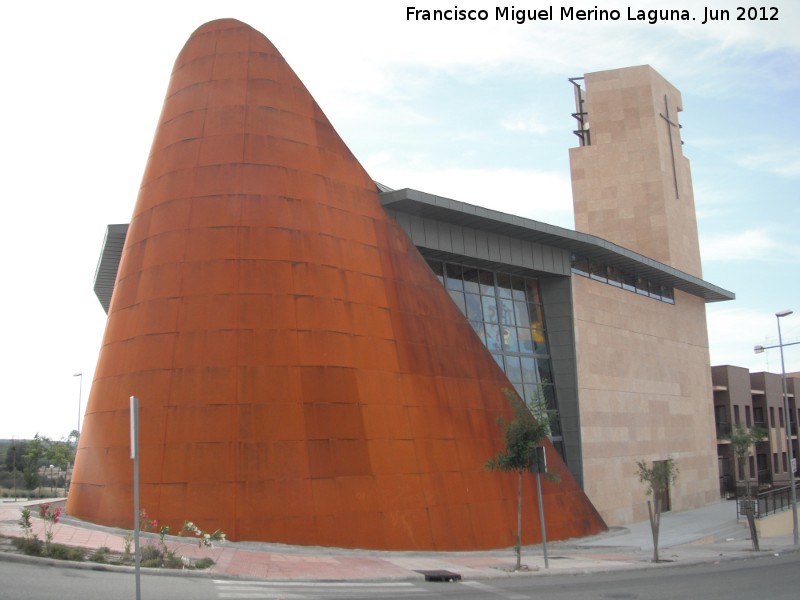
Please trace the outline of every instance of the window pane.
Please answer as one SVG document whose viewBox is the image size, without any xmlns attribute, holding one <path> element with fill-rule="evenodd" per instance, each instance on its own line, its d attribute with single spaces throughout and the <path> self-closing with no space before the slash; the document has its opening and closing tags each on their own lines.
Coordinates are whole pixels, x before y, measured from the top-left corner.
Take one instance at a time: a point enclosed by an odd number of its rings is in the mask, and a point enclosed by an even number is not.
<svg viewBox="0 0 800 600">
<path fill-rule="evenodd" d="M 534 351 L 534 347 L 533 343 L 532 332 L 530 328 L 517 328 L 517 334 L 519 342 L 520 352 L 525 353 L 532 354 Z"/>
<path fill-rule="evenodd" d="M 526 300 L 525 291 L 525 280 L 520 277 L 512 277 L 511 281 L 512 287 L 512 296 L 514 300 Z"/>
<path fill-rule="evenodd" d="M 479 321 L 483 321 L 483 315 L 480 295 L 467 293 L 466 296 L 466 315 L 469 320 Z"/>
<path fill-rule="evenodd" d="M 652 298 L 661 300 L 661 285 L 657 283 L 651 281 L 649 284 L 649 294 Z"/>
<path fill-rule="evenodd" d="M 530 304 L 529 302 L 528 306 L 531 326 L 536 328 L 544 329 L 543 318 L 541 308 L 541 306 L 537 304 Z"/>
<path fill-rule="evenodd" d="M 661 291 L 662 300 L 669 303 L 674 304 L 674 291 L 672 287 L 666 286 L 662 286 Z"/>
<path fill-rule="evenodd" d="M 484 320 L 490 323 L 498 323 L 499 321 L 497 311 L 497 306 L 496 299 L 492 296 L 482 296 L 481 299 L 482 300 Z"/>
<path fill-rule="evenodd" d="M 514 301 L 514 310 L 516 318 L 516 322 L 518 326 L 523 327 L 530 327 L 530 321 L 529 317 L 526 303 L 524 302 Z"/>
<path fill-rule="evenodd" d="M 442 285 L 444 281 L 443 276 L 444 276 L 443 271 L 443 264 L 441 261 L 427 260 L 428 264 L 431 269 L 437 277 Z"/>
<path fill-rule="evenodd" d="M 606 268 L 605 264 L 599 263 L 594 261 L 590 261 L 589 268 L 590 266 L 590 277 L 599 281 L 607 282 L 607 275 Z"/>
<path fill-rule="evenodd" d="M 584 257 L 576 255 L 572 255 L 572 270 L 579 274 L 586 276 L 589 276 L 589 264 L 588 260 Z"/>
<path fill-rule="evenodd" d="M 516 383 L 520 383 L 522 380 L 522 374 L 519 357 L 513 356 L 505 356 L 506 366 L 506 374 L 511 382 Z"/>
<path fill-rule="evenodd" d="M 608 279 L 608 283 L 617 287 L 622 287 L 622 273 L 616 268 L 608 265 L 607 271 Z"/>
<path fill-rule="evenodd" d="M 521 357 L 522 379 L 525 383 L 535 384 L 537 381 L 537 372 L 535 359 L 527 357 Z"/>
<path fill-rule="evenodd" d="M 497 275 L 497 279 L 498 295 L 502 298 L 512 298 L 511 287 L 511 280 L 510 276 L 506 274 L 498 273 Z"/>
<path fill-rule="evenodd" d="M 542 383 L 553 383 L 549 360 L 545 359 L 537 359 L 537 365 L 539 372 L 539 378 Z"/>
<path fill-rule="evenodd" d="M 463 290 L 462 271 L 463 270 L 461 266 L 448 263 L 445 265 L 446 279 L 446 288 L 453 290 Z"/>
<path fill-rule="evenodd" d="M 648 280 L 640 276 L 636 276 L 636 292 L 643 295 L 649 295 L 649 285 Z"/>
<path fill-rule="evenodd" d="M 458 291 L 453 290 L 449 290 L 450 297 L 451 297 L 458 307 L 462 314 L 466 314 L 466 309 L 465 305 L 464 294 Z"/>
<path fill-rule="evenodd" d="M 511 300 L 502 298 L 499 301 L 500 313 L 500 317 L 501 323 L 512 326 L 515 324 L 514 319 L 514 306 Z"/>
<path fill-rule="evenodd" d="M 502 349 L 502 345 L 499 326 L 494 324 L 486 324 L 485 327 L 488 349 L 493 352 L 500 352 Z"/>
<path fill-rule="evenodd" d="M 504 367 L 502 355 L 493 353 L 492 356 L 502 371 Z"/>
<path fill-rule="evenodd" d="M 636 291 L 636 277 L 629 273 L 622 273 L 622 287 L 629 291 Z"/>
<path fill-rule="evenodd" d="M 490 295 L 494 296 L 494 279 L 493 274 L 489 271 L 479 270 L 479 275 L 480 293 L 486 295 Z"/>
<path fill-rule="evenodd" d="M 477 269 L 464 269 L 463 273 L 463 277 L 466 291 L 477 294 L 480 293 L 479 278 L 479 273 Z"/>
<path fill-rule="evenodd" d="M 539 329 L 532 329 L 532 335 L 534 342 L 534 351 L 538 354 L 548 354 L 548 349 L 545 334 L 543 330 Z"/>
<path fill-rule="evenodd" d="M 511 352 L 519 352 L 519 346 L 517 337 L 516 328 L 509 326 L 502 326 L 503 346 L 504 351 Z"/>
<path fill-rule="evenodd" d="M 532 303 L 541 304 L 541 300 L 540 293 L 539 284 L 538 280 L 532 279 L 526 279 L 527 296 L 527 300 Z"/>
</svg>

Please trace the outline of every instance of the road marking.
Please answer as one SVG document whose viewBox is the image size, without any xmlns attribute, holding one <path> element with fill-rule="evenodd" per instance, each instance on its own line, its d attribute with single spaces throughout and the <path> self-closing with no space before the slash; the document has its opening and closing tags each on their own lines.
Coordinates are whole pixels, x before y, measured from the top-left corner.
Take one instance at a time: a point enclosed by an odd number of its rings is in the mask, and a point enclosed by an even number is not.
<svg viewBox="0 0 800 600">
<path fill-rule="evenodd" d="M 425 593 L 425 590 L 418 588 L 412 582 L 315 582 L 250 580 L 246 581 L 228 580 L 213 580 L 218 598 L 233 599 L 294 600 L 306 600 L 341 597 L 346 598 L 374 598 L 389 592 L 393 595 L 409 595 Z"/>
<path fill-rule="evenodd" d="M 530 596 L 527 596 L 512 592 L 508 592 L 500 589 L 495 588 L 477 581 L 464 581 L 459 584 L 464 585 L 488 594 L 498 595 L 511 600 L 530 600 Z"/>
</svg>

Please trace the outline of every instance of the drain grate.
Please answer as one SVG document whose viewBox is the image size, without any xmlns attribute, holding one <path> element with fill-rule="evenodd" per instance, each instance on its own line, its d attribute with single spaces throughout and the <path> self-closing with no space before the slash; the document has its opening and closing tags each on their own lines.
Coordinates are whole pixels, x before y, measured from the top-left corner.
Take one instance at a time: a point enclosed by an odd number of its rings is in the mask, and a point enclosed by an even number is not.
<svg viewBox="0 0 800 600">
<path fill-rule="evenodd" d="M 423 575 L 426 581 L 431 582 L 446 582 L 460 581 L 462 578 L 460 574 L 445 570 L 417 570 L 417 572 Z"/>
</svg>

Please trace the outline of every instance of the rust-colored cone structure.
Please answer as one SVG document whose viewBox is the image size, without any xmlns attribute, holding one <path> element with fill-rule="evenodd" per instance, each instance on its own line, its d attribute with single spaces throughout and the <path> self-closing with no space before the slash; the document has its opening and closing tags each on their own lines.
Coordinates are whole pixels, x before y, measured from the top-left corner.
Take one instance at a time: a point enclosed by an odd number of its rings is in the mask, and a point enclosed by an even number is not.
<svg viewBox="0 0 800 600">
<path fill-rule="evenodd" d="M 191 37 L 177 59 L 125 245 L 85 419 L 67 509 L 71 515 L 109 525 L 132 527 L 132 462 L 129 457 L 129 395 L 140 399 L 141 508 L 173 529 L 190 519 L 206 530 L 223 529 L 231 539 L 379 549 L 473 549 L 512 546 L 516 529 L 516 476 L 485 471 L 483 465 L 504 446 L 498 416 L 513 417 L 501 389 L 510 385 L 404 233 L 382 210 L 373 181 L 354 158 L 295 74 L 265 36 L 237 20 L 222 20 L 203 25 Z M 561 476 L 560 484 L 544 484 L 549 537 L 582 536 L 605 528 L 602 521 L 550 446 L 550 464 Z M 537 513 L 527 509 L 524 543 L 540 541 Z M 535 506 L 533 484 L 526 480 L 525 496 L 528 507 Z"/>
</svg>

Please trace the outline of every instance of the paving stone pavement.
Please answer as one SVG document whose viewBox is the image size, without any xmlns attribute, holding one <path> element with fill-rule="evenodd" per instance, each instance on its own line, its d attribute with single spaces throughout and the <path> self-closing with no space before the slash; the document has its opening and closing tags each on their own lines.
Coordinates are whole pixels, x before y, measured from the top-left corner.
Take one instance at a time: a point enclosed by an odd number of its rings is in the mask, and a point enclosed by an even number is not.
<svg viewBox="0 0 800 600">
<path fill-rule="evenodd" d="M 216 564 L 204 574 L 217 578 L 254 578 L 275 581 L 399 581 L 423 579 L 422 571 L 448 571 L 459 574 L 464 581 L 519 576 L 556 575 L 627 569 L 656 568 L 750 557 L 755 556 L 744 520 L 737 521 L 735 503 L 721 501 L 699 509 L 666 513 L 662 517 L 659 553 L 663 562 L 652 564 L 652 540 L 649 523 L 645 521 L 590 537 L 547 543 L 548 566 L 541 545 L 523 547 L 523 570 L 515 572 L 514 549 L 466 552 L 395 552 L 295 546 L 249 542 L 224 542 L 211 549 L 199 548 L 192 538 L 168 536 L 165 543 L 178 555 L 189 558 L 211 557 Z M 53 542 L 89 549 L 107 547 L 114 553 L 123 553 L 127 531 L 95 525 L 65 516 L 53 529 Z M 4 501 L 0 502 L 0 537 L 22 537 L 23 533 L 18 523 L 22 506 L 31 506 L 33 531 L 44 540 L 44 526 L 34 507 L 45 500 L 29 501 Z M 792 534 L 760 539 L 761 553 L 797 552 L 800 548 L 793 545 Z M 0 560 L 47 561 L 14 555 L 7 545 L 0 545 Z M 159 536 L 146 533 L 142 538 L 156 542 Z"/>
</svg>

